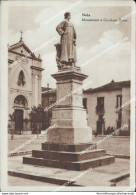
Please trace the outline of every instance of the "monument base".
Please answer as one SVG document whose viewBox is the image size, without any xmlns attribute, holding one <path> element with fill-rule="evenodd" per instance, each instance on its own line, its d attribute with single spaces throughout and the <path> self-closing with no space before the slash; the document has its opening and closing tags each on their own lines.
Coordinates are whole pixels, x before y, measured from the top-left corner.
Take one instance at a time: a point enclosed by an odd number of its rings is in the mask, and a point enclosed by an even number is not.
<svg viewBox="0 0 136 195">
<path fill-rule="evenodd" d="M 116 161 L 114 156 L 107 156 L 106 154 L 106 150 L 101 149 L 97 149 L 96 145 L 95 143 L 81 144 L 61 144 L 49 143 L 47 142 L 42 144 L 42 150 L 33 150 L 32 153 L 32 157 L 23 157 L 23 163 L 25 164 L 29 164 L 39 166 L 43 166 L 57 168 L 67 169 L 69 170 L 82 171 L 87 169 L 110 164 Z"/>
<path fill-rule="evenodd" d="M 65 127 L 67 128 L 58 128 L 52 129 L 47 132 L 47 138 L 48 142 L 53 143 L 60 143 L 64 144 L 62 143 L 72 144 L 89 143 L 92 139 L 92 131 L 90 127 L 82 128 L 84 127 L 80 128 L 73 128 L 69 127 L 71 128 Z"/>
<path fill-rule="evenodd" d="M 28 164 L 39 166 L 43 166 L 57 168 L 72 170 L 80 171 L 112 163 L 116 160 L 113 156 L 106 156 L 106 150 L 96 148 L 96 144 L 92 142 L 92 129 L 88 125 L 86 111 L 83 107 L 82 99 L 83 97 L 82 90 L 83 80 L 88 77 L 84 74 L 82 74 L 79 67 L 74 67 L 64 70 L 61 69 L 61 71 L 51 76 L 57 80 L 57 96 L 56 107 L 54 107 L 52 111 L 52 115 L 51 126 L 56 125 L 56 127 L 51 129 L 47 131 L 47 142 L 42 144 L 42 150 L 32 150 L 32 157 L 23 157 L 23 163 Z"/>
</svg>

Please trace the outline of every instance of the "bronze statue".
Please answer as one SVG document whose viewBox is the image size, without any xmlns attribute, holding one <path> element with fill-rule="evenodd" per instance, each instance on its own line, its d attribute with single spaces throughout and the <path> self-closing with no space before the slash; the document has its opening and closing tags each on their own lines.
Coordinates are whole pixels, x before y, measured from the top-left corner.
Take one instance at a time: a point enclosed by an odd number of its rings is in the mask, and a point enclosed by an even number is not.
<svg viewBox="0 0 136 195">
<path fill-rule="evenodd" d="M 60 23 L 56 28 L 57 31 L 61 37 L 61 44 L 56 44 L 57 56 L 57 62 L 59 69 L 60 67 L 75 66 L 76 60 L 76 33 L 74 27 L 74 25 L 70 22 L 71 14 L 68 12 L 67 12 L 64 14 L 65 20 Z"/>
</svg>

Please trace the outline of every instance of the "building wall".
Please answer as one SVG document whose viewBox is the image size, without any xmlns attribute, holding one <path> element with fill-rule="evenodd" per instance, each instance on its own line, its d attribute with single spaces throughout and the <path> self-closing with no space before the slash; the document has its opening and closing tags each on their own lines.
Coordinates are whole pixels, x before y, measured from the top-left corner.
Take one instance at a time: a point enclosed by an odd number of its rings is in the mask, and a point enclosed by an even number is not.
<svg viewBox="0 0 136 195">
<path fill-rule="evenodd" d="M 47 106 L 54 104 L 52 103 L 56 102 L 56 93 L 50 93 L 48 94 L 47 92 L 46 94 L 42 94 L 42 107 L 45 109 L 49 107 Z M 52 108 L 50 109 L 47 111 L 46 110 L 45 119 L 43 125 L 43 129 L 49 128 L 47 127 L 51 125 L 52 113 Z"/>
<path fill-rule="evenodd" d="M 87 114 L 88 122 L 89 126 L 91 126 L 93 130 L 93 132 L 96 132 L 97 128 L 97 126 L 98 114 L 96 113 L 97 97 L 104 97 L 104 106 L 105 110 L 104 114 L 105 122 L 105 128 L 106 130 L 109 126 L 115 128 L 113 129 L 117 129 L 117 127 L 118 113 L 115 111 L 117 102 L 117 95 L 122 95 L 122 104 L 129 100 L 130 98 L 130 93 L 129 95 L 130 89 L 131 88 L 123 88 L 125 89 L 115 91 L 101 92 L 91 93 L 87 94 L 83 94 L 83 98 L 87 98 Z M 129 118 L 130 120 L 129 112 L 126 111 L 126 108 L 123 108 L 122 111 L 122 126 L 129 122 Z M 128 130 L 127 126 L 124 130 Z"/>
<path fill-rule="evenodd" d="M 97 101 L 97 97 L 104 97 L 104 111 L 105 129 L 106 129 L 109 127 L 113 127 L 116 131 L 117 127 L 117 123 L 118 117 L 119 112 L 116 112 L 115 110 L 117 106 L 117 97 L 118 95 L 122 95 L 122 105 L 126 103 L 126 102 L 130 100 L 130 88 L 123 88 L 120 90 L 111 91 L 103 92 L 87 93 L 83 93 L 83 98 L 86 98 L 87 100 L 87 116 L 88 124 L 91 128 L 92 126 L 93 133 L 95 133 L 97 129 L 97 123 L 99 116 L 96 111 Z M 128 124 L 128 127 L 123 128 L 123 130 L 130 130 L 129 126 L 130 116 L 130 105 L 128 105 L 122 108 L 122 121 L 121 125 L 122 127 L 127 124 Z M 42 97 L 42 105 L 44 108 L 48 107 L 48 95 L 43 94 Z M 53 94 L 49 94 L 49 106 L 51 103 L 51 101 L 56 101 L 56 95 L 54 92 Z M 48 120 L 51 120 L 51 116 L 50 114 L 50 119 Z M 47 122 L 47 117 L 46 120 Z"/>
<path fill-rule="evenodd" d="M 127 123 L 128 127 L 127 129 L 127 127 L 123 130 L 126 130 L 130 128 L 130 104 L 125 105 L 129 100 L 130 102 L 130 88 L 123 88 L 122 91 L 122 98 L 123 96 L 122 103 L 122 125 L 126 125 Z"/>
</svg>

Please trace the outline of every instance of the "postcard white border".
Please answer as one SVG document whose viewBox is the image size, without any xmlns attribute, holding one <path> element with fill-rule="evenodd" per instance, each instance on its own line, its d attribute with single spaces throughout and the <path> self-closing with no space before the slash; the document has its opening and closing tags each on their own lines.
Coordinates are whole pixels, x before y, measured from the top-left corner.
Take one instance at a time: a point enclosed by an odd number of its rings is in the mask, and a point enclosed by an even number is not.
<svg viewBox="0 0 136 195">
<path fill-rule="evenodd" d="M 7 47 L 8 41 L 7 43 L 8 37 L 8 7 L 11 6 L 47 6 L 46 1 L 20 1 L 4 2 L 4 0 L 1 4 L 1 59 L 1 112 L 1 176 L 2 174 L 1 181 L 1 186 L 2 191 L 53 191 L 52 187 L 36 186 L 25 186 L 27 187 L 19 186 L 8 186 L 7 179 L 7 174 L 8 168 L 7 170 L 8 160 L 7 162 L 8 147 L 7 149 L 8 144 L 7 140 L 8 140 L 7 136 L 8 106 L 8 65 L 7 61 L 8 57 Z M 132 191 L 134 190 L 135 182 L 135 102 L 132 102 L 131 107 L 131 122 L 130 155 L 130 168 L 131 166 L 130 175 L 130 186 L 133 188 Z M 131 61 L 131 98 L 135 98 L 135 15 L 133 15 L 132 18 L 132 26 L 131 24 L 132 32 L 132 42 L 131 46 L 132 50 Z M 64 191 L 124 191 L 129 188 L 127 187 L 104 187 L 100 186 L 98 187 L 94 186 L 96 187 L 70 187 L 64 188 Z M 88 4 L 89 2 L 89 6 L 131 6 L 133 10 L 134 8 L 135 10 L 135 3 L 132 1 L 87 1 Z M 75 2 L 77 1 L 72 1 Z"/>
</svg>

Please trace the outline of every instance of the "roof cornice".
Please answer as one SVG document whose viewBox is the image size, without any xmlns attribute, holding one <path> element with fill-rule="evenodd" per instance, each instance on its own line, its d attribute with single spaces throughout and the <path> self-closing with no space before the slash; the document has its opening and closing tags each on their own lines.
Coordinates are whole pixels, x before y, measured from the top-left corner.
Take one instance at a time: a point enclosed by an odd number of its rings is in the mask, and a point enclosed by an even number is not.
<svg viewBox="0 0 136 195">
<path fill-rule="evenodd" d="M 42 59 L 36 58 L 38 57 L 33 57 L 23 54 L 10 50 L 8 51 L 10 52 L 21 56 L 31 59 L 36 60 L 40 62 L 42 62 Z"/>
<path fill-rule="evenodd" d="M 38 70 L 40 71 L 43 71 L 45 69 L 38 67 L 34 66 L 30 66 L 32 70 L 33 69 Z"/>
<path fill-rule="evenodd" d="M 24 46 L 24 48 L 31 56 L 30 58 L 28 55 L 28 58 L 37 60 L 41 62 L 43 60 L 38 58 L 37 58 L 33 52 L 31 52 L 31 51 L 22 40 L 21 42 L 19 42 L 15 44 L 8 47 L 8 51 L 14 53 L 14 52 L 19 55 L 24 56 L 25 56 L 25 55 L 18 52 L 14 51 L 13 50 L 18 48 L 22 46 L 23 48 Z"/>
</svg>

